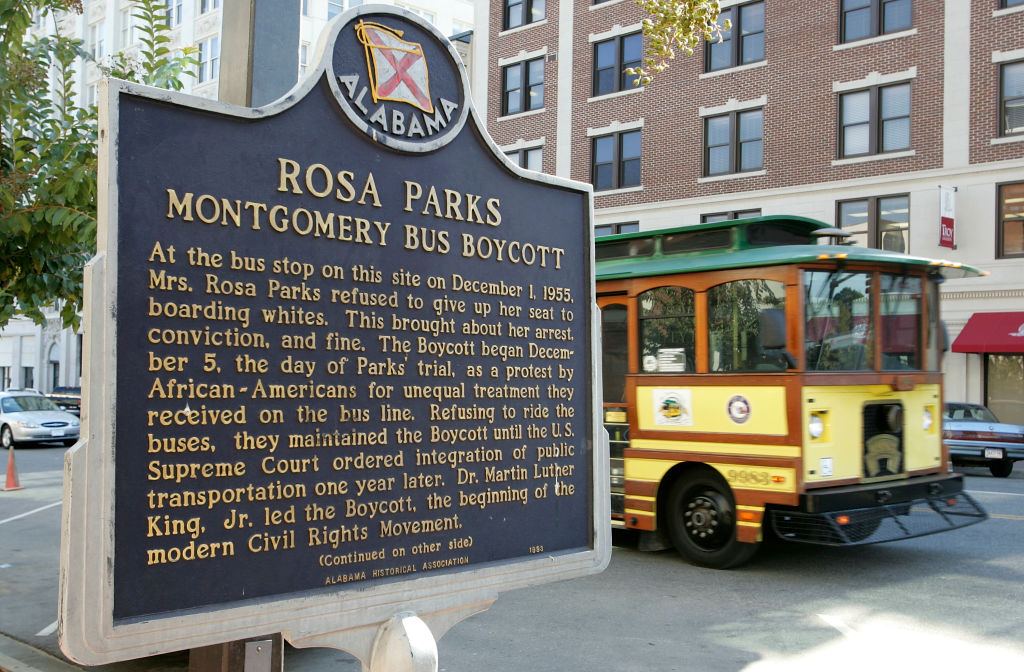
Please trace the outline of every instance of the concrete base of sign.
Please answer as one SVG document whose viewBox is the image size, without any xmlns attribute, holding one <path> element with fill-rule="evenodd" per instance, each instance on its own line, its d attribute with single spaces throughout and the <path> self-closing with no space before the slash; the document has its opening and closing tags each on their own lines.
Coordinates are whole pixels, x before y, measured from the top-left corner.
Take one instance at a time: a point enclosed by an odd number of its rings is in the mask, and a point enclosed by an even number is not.
<svg viewBox="0 0 1024 672">
<path fill-rule="evenodd" d="M 399 612 L 385 623 L 307 637 L 294 637 L 285 632 L 285 636 L 291 645 L 301 648 L 312 647 L 329 647 L 344 650 L 363 661 L 363 672 L 436 672 L 438 668 L 438 658 L 436 641 L 457 623 L 473 615 L 488 610 L 493 603 L 494 599 L 419 615 L 410 611 Z"/>
<path fill-rule="evenodd" d="M 368 672 L 438 672 L 438 653 L 435 639 L 427 625 L 412 612 L 403 612 L 395 616 L 380 628 L 374 643 L 368 668 Z"/>
</svg>

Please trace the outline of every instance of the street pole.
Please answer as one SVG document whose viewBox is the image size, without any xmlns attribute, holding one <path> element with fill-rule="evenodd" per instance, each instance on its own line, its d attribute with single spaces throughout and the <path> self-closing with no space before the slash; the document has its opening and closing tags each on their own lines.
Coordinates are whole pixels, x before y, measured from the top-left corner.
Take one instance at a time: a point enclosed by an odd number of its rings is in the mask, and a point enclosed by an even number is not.
<svg viewBox="0 0 1024 672">
<path fill-rule="evenodd" d="M 260 107 L 276 100 L 292 88 L 298 78 L 299 22 L 300 4 L 288 2 L 258 2 L 254 0 L 224 0 L 222 11 L 221 61 L 219 79 L 219 99 L 225 102 L 252 107 Z"/>
</svg>

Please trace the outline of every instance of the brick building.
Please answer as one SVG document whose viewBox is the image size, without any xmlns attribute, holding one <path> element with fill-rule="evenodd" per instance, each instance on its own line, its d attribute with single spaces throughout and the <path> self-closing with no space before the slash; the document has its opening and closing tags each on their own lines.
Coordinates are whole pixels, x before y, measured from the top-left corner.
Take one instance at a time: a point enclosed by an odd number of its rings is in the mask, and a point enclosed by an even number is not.
<svg viewBox="0 0 1024 672">
<path fill-rule="evenodd" d="M 641 59 L 643 12 L 630 0 L 493 0 L 478 5 L 474 41 L 473 96 L 498 146 L 521 165 L 594 184 L 597 234 L 691 224 L 753 214 L 807 215 L 850 231 L 857 243 L 967 263 L 989 270 L 988 277 L 948 282 L 943 286 L 943 310 L 954 348 L 945 359 L 948 400 L 986 401 L 1005 420 L 1024 424 L 1024 99 L 1024 0 L 722 0 L 721 7 L 733 24 L 724 43 L 705 44 L 691 56 L 679 56 L 649 85 L 638 87 L 620 71 Z M 941 216 L 953 216 L 955 240 L 940 240 Z"/>
</svg>

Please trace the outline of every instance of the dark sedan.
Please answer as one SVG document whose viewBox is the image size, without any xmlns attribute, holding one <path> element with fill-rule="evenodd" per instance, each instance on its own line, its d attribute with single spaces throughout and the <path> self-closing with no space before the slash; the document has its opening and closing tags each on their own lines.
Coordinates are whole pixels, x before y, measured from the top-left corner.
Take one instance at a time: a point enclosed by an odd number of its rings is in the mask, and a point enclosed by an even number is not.
<svg viewBox="0 0 1024 672">
<path fill-rule="evenodd" d="M 954 402 L 945 404 L 943 419 L 943 437 L 954 465 L 987 466 L 994 477 L 1006 477 L 1011 474 L 1015 460 L 1024 460 L 1024 426 L 1000 422 L 988 408 L 980 404 Z"/>
<path fill-rule="evenodd" d="M 81 387 L 74 387 L 58 386 L 53 389 L 51 393 L 46 396 L 55 403 L 62 409 L 77 416 L 80 415 L 81 397 Z"/>
</svg>

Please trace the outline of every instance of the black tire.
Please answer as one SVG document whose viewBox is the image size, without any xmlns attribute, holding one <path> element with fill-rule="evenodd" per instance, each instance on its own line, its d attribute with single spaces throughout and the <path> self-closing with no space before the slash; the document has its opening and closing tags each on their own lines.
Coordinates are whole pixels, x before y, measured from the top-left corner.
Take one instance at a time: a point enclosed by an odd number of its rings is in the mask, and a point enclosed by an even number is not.
<svg viewBox="0 0 1024 672">
<path fill-rule="evenodd" d="M 77 443 L 77 439 L 67 439 L 69 440 L 65 440 L 61 441 L 62 445 L 65 447 L 70 447 L 74 445 Z"/>
<path fill-rule="evenodd" d="M 714 569 L 725 569 L 738 566 L 750 560 L 758 549 L 760 543 L 741 543 L 736 538 L 736 511 L 734 499 L 730 488 L 719 475 L 706 467 L 686 472 L 672 485 L 666 506 L 663 513 L 670 539 L 680 555 L 693 564 Z"/>
<path fill-rule="evenodd" d="M 13 439 L 12 431 L 9 426 L 5 425 L 0 430 L 0 445 L 3 448 L 8 449 L 15 445 L 15 441 Z"/>
<path fill-rule="evenodd" d="M 1006 478 L 1012 473 L 1014 464 L 1013 460 L 1006 459 L 989 462 L 988 467 L 992 476 L 999 478 Z"/>
</svg>

